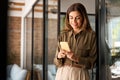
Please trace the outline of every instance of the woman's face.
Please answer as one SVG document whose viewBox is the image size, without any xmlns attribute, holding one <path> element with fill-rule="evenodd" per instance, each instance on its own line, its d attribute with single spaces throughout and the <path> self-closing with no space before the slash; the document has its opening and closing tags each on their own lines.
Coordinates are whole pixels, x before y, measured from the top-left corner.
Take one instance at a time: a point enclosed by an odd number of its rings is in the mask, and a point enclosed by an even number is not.
<svg viewBox="0 0 120 80">
<path fill-rule="evenodd" d="M 74 30 L 79 30 L 81 28 L 82 22 L 82 18 L 81 14 L 77 11 L 73 11 L 69 13 L 69 23 L 73 29 Z"/>
</svg>

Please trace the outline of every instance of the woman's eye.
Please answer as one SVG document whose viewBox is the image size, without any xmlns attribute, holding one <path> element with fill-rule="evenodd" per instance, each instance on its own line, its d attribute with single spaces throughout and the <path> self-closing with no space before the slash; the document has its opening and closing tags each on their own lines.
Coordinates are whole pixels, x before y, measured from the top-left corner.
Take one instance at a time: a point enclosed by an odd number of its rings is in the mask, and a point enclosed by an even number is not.
<svg viewBox="0 0 120 80">
<path fill-rule="evenodd" d="M 71 17 L 69 17 L 69 19 L 74 19 Z"/>
<path fill-rule="evenodd" d="M 78 20 L 82 18 L 79 17 L 74 17 L 76 18 L 72 17 L 69 17 L 69 19 L 73 19 Z"/>
<path fill-rule="evenodd" d="M 77 20 L 81 18 L 80 17 L 76 17 Z"/>
</svg>

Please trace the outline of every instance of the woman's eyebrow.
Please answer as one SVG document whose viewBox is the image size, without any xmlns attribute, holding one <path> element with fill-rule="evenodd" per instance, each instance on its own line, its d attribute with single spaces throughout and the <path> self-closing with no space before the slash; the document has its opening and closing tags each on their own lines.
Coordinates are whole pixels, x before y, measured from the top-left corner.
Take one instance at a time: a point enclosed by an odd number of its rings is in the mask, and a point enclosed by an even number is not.
<svg viewBox="0 0 120 80">
<path fill-rule="evenodd" d="M 70 15 L 69 15 L 69 17 L 74 17 Z"/>
<path fill-rule="evenodd" d="M 79 15 L 75 17 L 80 17 L 82 15 Z M 69 15 L 69 17 L 74 17 L 70 15 Z"/>
</svg>

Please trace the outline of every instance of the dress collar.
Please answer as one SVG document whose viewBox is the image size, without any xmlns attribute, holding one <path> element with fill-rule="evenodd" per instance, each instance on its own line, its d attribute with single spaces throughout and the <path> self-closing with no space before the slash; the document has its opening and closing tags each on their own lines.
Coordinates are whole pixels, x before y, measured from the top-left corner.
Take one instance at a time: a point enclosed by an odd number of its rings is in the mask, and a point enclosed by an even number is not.
<svg viewBox="0 0 120 80">
<path fill-rule="evenodd" d="M 76 35 L 80 34 L 84 32 L 83 30 L 76 34 L 75 34 L 73 30 L 72 29 L 69 33 L 69 36 Z"/>
</svg>

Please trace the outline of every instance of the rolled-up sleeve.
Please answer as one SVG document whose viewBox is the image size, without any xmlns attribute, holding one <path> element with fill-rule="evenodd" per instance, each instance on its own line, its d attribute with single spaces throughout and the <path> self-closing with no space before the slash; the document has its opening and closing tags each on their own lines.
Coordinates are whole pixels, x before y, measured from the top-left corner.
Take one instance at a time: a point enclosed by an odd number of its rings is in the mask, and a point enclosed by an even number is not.
<svg viewBox="0 0 120 80">
<path fill-rule="evenodd" d="M 65 59 L 63 58 L 58 58 L 58 53 L 60 50 L 60 41 L 67 41 L 67 36 L 69 35 L 65 32 L 64 32 L 60 34 L 58 38 L 58 40 L 56 52 L 54 60 L 54 64 L 58 67 L 59 67 L 63 66 Z"/>
<path fill-rule="evenodd" d="M 59 43 L 61 38 L 63 37 L 59 36 L 58 39 L 58 41 L 56 51 L 54 59 L 54 63 L 57 67 L 61 67 L 63 64 L 63 59 L 61 58 L 62 59 L 58 58 L 58 53 L 60 50 L 60 43 Z"/>
<path fill-rule="evenodd" d="M 54 64 L 58 67 L 62 66 L 62 59 L 58 59 L 57 55 L 58 57 L 59 47 L 59 43 L 58 41 L 58 46 L 56 50 L 56 53 L 54 59 Z"/>
</svg>

